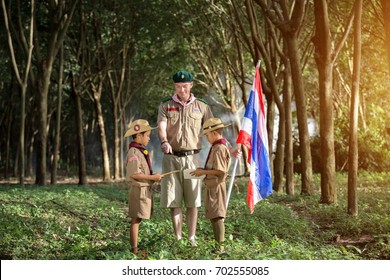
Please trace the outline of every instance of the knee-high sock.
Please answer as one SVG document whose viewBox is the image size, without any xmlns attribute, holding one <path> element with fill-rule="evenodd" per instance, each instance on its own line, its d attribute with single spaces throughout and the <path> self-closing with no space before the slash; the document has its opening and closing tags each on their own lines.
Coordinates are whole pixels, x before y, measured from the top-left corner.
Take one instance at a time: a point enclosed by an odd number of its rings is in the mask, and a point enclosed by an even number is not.
<svg viewBox="0 0 390 280">
<path fill-rule="evenodd" d="M 214 234 L 215 240 L 220 243 L 224 242 L 225 230 L 225 228 L 223 218 L 217 218 L 211 220 Z"/>
</svg>

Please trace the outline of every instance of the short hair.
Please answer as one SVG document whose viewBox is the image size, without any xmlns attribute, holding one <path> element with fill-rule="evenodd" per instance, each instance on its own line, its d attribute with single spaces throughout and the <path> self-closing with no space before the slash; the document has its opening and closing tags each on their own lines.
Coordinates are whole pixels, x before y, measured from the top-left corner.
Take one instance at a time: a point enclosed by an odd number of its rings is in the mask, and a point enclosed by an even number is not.
<svg viewBox="0 0 390 280">
<path fill-rule="evenodd" d="M 143 132 L 137 133 L 132 135 L 133 140 L 135 140 L 137 135 L 140 134 L 144 135 L 147 131 L 145 131 Z"/>
</svg>

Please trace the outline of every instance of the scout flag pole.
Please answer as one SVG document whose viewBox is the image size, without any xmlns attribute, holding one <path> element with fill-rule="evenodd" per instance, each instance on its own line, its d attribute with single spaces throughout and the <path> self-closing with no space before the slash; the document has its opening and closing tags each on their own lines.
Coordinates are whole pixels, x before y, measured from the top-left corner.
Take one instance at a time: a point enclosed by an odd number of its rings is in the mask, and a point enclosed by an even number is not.
<svg viewBox="0 0 390 280">
<path fill-rule="evenodd" d="M 239 161 L 239 158 L 235 158 L 235 160 L 232 173 L 228 189 L 226 205 L 226 210 L 228 207 L 228 206 L 233 185 L 236 173 L 236 169 Z"/>
</svg>

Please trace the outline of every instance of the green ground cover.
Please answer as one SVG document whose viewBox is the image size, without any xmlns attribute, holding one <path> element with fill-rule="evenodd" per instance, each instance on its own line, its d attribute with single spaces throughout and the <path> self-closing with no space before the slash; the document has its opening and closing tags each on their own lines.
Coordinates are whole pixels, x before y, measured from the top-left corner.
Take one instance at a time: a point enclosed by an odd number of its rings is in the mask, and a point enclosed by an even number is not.
<svg viewBox="0 0 390 280">
<path fill-rule="evenodd" d="M 46 260 L 59 259 L 85 260 L 92 259 L 202 259 L 255 259 L 278 260 L 323 260 L 390 259 L 390 173 L 359 173 L 359 215 L 355 218 L 346 213 L 347 178 L 345 174 L 337 174 L 338 202 L 335 206 L 319 204 L 319 177 L 315 178 L 316 194 L 312 196 L 300 196 L 298 186 L 296 190 L 297 195 L 274 194 L 256 205 L 254 214 L 250 214 L 245 201 L 247 180 L 243 178 L 237 179 L 233 190 L 226 220 L 226 236 L 225 253 L 221 254 L 216 253 L 211 226 L 208 220 L 204 219 L 204 209 L 200 207 L 197 235 L 199 247 L 191 247 L 186 238 L 177 243 L 174 238 L 168 210 L 159 208 L 159 193 L 154 195 L 155 207 L 153 218 L 142 223 L 140 228 L 139 245 L 147 254 L 136 256 L 130 252 L 129 237 L 129 220 L 126 215 L 127 203 L 127 186 L 123 183 L 100 184 L 84 186 L 67 184 L 41 187 L 30 185 L 25 186 L 0 184 L 0 259 L 42 259 Z"/>
</svg>

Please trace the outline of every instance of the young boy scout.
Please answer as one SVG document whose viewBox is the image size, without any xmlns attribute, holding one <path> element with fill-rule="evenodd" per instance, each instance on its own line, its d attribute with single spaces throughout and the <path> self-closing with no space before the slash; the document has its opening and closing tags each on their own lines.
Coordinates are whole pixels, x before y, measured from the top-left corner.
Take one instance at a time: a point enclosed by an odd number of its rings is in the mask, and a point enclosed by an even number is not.
<svg viewBox="0 0 390 280">
<path fill-rule="evenodd" d="M 203 132 L 200 136 L 206 135 L 208 142 L 212 144 L 205 164 L 205 168 L 201 169 L 197 169 L 190 174 L 197 176 L 207 175 L 204 180 L 206 187 L 204 202 L 206 217 L 211 220 L 214 236 L 216 240 L 220 245 L 220 252 L 224 251 L 223 245 L 225 232 L 224 219 L 226 215 L 226 182 L 230 161 L 230 144 L 222 135 L 222 129 L 227 126 L 218 118 L 210 118 L 203 124 Z"/>
<path fill-rule="evenodd" d="M 160 174 L 153 174 L 152 169 L 152 164 L 148 152 L 145 147 L 149 143 L 151 130 L 155 128 L 150 127 L 148 121 L 141 119 L 133 121 L 130 125 L 129 128 L 124 137 L 132 136 L 133 140 L 129 145 L 129 147 L 126 158 L 126 181 L 128 181 L 130 185 L 128 200 L 129 206 L 129 217 L 131 217 L 130 238 L 131 250 L 134 254 L 138 254 L 138 235 L 139 225 L 143 219 L 150 219 L 152 211 L 152 197 L 151 186 L 154 181 L 160 181 L 162 177 Z"/>
</svg>

